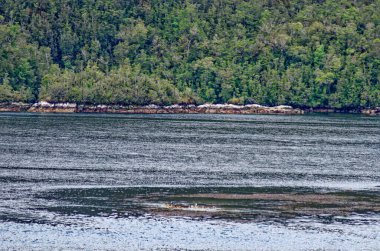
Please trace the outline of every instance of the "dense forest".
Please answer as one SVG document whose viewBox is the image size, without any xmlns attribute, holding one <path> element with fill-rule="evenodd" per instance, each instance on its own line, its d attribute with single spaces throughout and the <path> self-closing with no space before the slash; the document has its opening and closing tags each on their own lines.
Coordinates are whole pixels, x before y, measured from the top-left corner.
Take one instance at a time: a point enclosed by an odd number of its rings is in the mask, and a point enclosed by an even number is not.
<svg viewBox="0 0 380 251">
<path fill-rule="evenodd" d="M 220 103 L 232 103 L 237 104 L 258 103 L 268 105 L 288 104 L 297 107 L 328 107 L 345 109 L 380 106 L 380 0 L 171 0 L 165 1 L 155 0 L 0 0 L 0 102 L 16 101 L 31 102 L 38 100 L 95 104 L 127 104 Z"/>
</svg>

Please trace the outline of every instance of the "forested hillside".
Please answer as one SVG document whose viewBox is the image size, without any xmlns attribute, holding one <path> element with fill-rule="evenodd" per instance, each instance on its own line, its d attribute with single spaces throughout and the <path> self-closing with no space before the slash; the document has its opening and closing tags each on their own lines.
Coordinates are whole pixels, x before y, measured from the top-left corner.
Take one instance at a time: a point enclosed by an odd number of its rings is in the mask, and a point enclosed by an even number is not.
<svg viewBox="0 0 380 251">
<path fill-rule="evenodd" d="M 380 0 L 192 0 L 32 0 L 0 0 L 0 101 L 19 101 L 30 102 L 38 100 L 61 102 L 124 104 L 223 103 L 257 103 L 269 105 L 285 104 L 300 107 L 315 107 L 352 108 L 380 106 Z"/>
</svg>

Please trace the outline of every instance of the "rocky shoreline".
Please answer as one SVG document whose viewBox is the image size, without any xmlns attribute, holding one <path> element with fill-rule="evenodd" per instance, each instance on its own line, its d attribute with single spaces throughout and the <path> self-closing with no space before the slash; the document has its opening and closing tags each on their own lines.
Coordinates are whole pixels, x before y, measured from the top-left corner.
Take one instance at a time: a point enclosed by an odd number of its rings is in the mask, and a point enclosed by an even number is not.
<svg viewBox="0 0 380 251">
<path fill-rule="evenodd" d="M 48 113 L 109 113 L 132 114 L 273 114 L 296 115 L 315 112 L 322 113 L 353 113 L 369 115 L 380 115 L 380 107 L 372 109 L 352 110 L 324 109 L 301 109 L 283 105 L 279 106 L 271 107 L 254 104 L 244 105 L 222 104 L 186 105 L 156 106 L 158 105 L 136 106 L 108 105 L 87 105 L 71 103 L 50 103 L 42 101 L 34 104 L 20 103 L 0 103 L 0 112 L 25 112 Z"/>
</svg>

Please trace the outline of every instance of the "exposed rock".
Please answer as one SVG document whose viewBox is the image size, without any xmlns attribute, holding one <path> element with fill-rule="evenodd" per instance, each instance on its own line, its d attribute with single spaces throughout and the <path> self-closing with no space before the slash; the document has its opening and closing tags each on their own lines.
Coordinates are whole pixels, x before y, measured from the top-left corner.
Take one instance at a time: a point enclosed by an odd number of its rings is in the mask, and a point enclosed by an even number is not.
<svg viewBox="0 0 380 251">
<path fill-rule="evenodd" d="M 211 104 L 207 103 L 206 104 L 200 105 L 199 104 L 198 108 L 210 108 L 211 106 Z"/>
<path fill-rule="evenodd" d="M 160 107 L 154 104 L 150 104 L 150 105 L 143 106 L 143 108 L 152 109 L 156 109 L 160 108 Z"/>
<path fill-rule="evenodd" d="M 245 105 L 245 107 L 252 108 L 260 108 L 264 107 L 264 106 L 257 104 L 249 104 Z"/>
<path fill-rule="evenodd" d="M 49 103 L 45 101 L 40 101 L 40 102 L 33 104 L 32 108 L 33 107 L 37 107 L 46 108 L 54 107 L 54 104 Z"/>
<path fill-rule="evenodd" d="M 77 106 L 77 104 L 73 103 L 58 103 L 56 104 L 52 107 L 56 106 L 54 107 L 61 108 L 76 108 Z"/>
<path fill-rule="evenodd" d="M 231 109 L 244 109 L 244 106 L 235 105 L 231 104 L 228 104 L 224 105 L 224 108 Z"/>
<path fill-rule="evenodd" d="M 284 114 L 288 115 L 299 114 L 303 114 L 306 112 L 319 112 L 350 113 L 360 113 L 373 116 L 375 115 L 380 116 L 380 107 L 360 110 L 343 110 L 327 108 L 307 109 L 303 110 L 289 106 L 283 105 L 272 107 L 263 106 L 258 104 L 239 105 L 227 104 L 205 104 L 197 106 L 192 104 L 190 105 L 182 105 L 176 104 L 169 106 L 160 106 L 153 104 L 142 106 L 105 105 L 104 104 L 94 105 L 87 105 L 83 104 L 79 105 L 74 103 L 50 103 L 45 101 L 41 101 L 34 104 L 29 104 L 17 102 L 12 102 L 0 103 L 0 112 L 31 112 L 54 113 L 113 113 L 136 114 L 173 114 L 177 113 L 184 114 L 263 114 Z"/>
<path fill-rule="evenodd" d="M 34 112 L 51 113 L 73 113 L 77 111 L 77 104 L 73 103 L 56 103 L 56 104 L 45 102 L 47 101 L 41 101 L 39 102 L 34 104 L 26 111 L 30 112 Z"/>
<path fill-rule="evenodd" d="M 241 106 L 229 104 L 206 104 L 198 106 L 192 105 L 181 105 L 161 106 L 153 105 L 141 106 L 130 106 L 100 105 L 96 106 L 86 105 L 82 105 L 78 106 L 76 112 L 95 113 L 114 113 L 137 114 L 176 114 L 174 113 L 191 114 L 203 113 L 206 114 L 303 114 L 303 111 L 299 109 L 284 109 L 274 108 L 259 106 Z"/>
<path fill-rule="evenodd" d="M 293 107 L 292 106 L 280 105 L 273 108 L 280 109 L 293 109 Z"/>
<path fill-rule="evenodd" d="M 24 112 L 28 110 L 31 106 L 31 104 L 28 104 L 20 102 L 12 102 L 10 103 L 6 102 L 4 103 L 0 103 L 0 112 Z"/>
<path fill-rule="evenodd" d="M 373 109 L 366 109 L 362 110 L 362 114 L 373 116 L 380 115 L 380 107 L 377 107 Z"/>
<path fill-rule="evenodd" d="M 168 109 L 184 109 L 184 107 L 180 105 L 176 104 L 170 106 L 166 106 L 163 108 Z"/>
</svg>

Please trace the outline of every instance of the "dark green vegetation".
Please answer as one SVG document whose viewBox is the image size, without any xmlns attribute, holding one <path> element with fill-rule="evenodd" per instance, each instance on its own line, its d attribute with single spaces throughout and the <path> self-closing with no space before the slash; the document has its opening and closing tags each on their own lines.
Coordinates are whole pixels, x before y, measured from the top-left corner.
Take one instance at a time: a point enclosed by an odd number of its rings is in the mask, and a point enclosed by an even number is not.
<svg viewBox="0 0 380 251">
<path fill-rule="evenodd" d="M 38 99 L 56 102 L 135 104 L 160 104 L 213 102 L 250 103 L 254 102 L 268 105 L 287 104 L 300 107 L 331 107 L 344 109 L 380 106 L 380 0 L 294 0 L 200 0 L 196 1 L 176 0 L 165 1 L 119 0 L 0 0 L 0 101 L 33 101 Z"/>
</svg>

